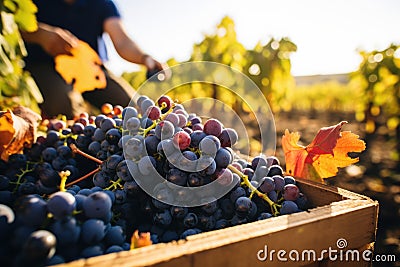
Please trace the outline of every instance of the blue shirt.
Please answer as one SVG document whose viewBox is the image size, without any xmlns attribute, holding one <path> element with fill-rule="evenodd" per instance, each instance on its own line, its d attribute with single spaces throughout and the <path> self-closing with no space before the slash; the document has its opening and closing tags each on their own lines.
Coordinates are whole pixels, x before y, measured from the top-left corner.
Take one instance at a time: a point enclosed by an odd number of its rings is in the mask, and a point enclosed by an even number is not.
<svg viewBox="0 0 400 267">
<path fill-rule="evenodd" d="M 88 43 L 94 50 L 98 52 L 103 61 L 107 59 L 107 55 L 103 38 L 102 39 L 103 29 L 103 24 L 106 19 L 113 17 L 120 17 L 120 14 L 115 4 L 112 0 L 77 0 L 72 4 L 68 4 L 61 0 L 32 0 L 38 8 L 37 21 L 68 30 L 78 38 Z M 29 64 L 31 62 L 38 62 L 53 61 L 53 58 L 44 51 L 39 45 L 31 44 L 26 44 L 28 52 L 28 56 L 25 61 Z"/>
</svg>

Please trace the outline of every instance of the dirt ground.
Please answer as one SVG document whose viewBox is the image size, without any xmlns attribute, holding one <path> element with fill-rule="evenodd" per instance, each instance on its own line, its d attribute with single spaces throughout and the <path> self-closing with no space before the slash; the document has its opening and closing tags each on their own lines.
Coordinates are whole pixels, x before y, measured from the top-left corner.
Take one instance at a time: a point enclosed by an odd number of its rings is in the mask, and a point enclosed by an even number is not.
<svg viewBox="0 0 400 267">
<path fill-rule="evenodd" d="M 313 113 L 289 112 L 291 113 L 281 113 L 275 117 L 275 121 L 277 132 L 277 156 L 283 160 L 283 152 L 281 148 L 280 138 L 283 134 L 284 130 L 297 131 L 301 134 L 301 140 L 306 145 L 310 143 L 320 128 L 336 124 L 343 120 L 350 122 L 343 127 L 344 132 L 348 130 L 360 136 L 360 138 L 367 141 L 367 149 L 359 155 L 360 161 L 354 166 L 349 167 L 340 171 L 337 176 L 326 180 L 328 184 L 337 186 L 355 192 L 365 195 L 379 202 L 379 214 L 377 236 L 375 247 L 375 253 L 382 255 L 396 255 L 397 263 L 374 264 L 373 266 L 400 266 L 400 181 L 399 162 L 391 159 L 390 152 L 395 147 L 387 142 L 385 134 L 376 134 L 366 140 L 363 124 L 358 122 L 354 118 L 354 114 L 339 113 L 331 114 L 323 113 L 319 114 Z"/>
</svg>

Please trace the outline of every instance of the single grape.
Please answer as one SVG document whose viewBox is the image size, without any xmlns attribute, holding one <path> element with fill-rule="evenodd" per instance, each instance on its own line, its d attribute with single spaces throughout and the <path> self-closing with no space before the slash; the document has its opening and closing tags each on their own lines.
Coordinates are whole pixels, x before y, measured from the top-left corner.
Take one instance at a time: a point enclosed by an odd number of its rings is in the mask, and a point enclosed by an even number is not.
<svg viewBox="0 0 400 267">
<path fill-rule="evenodd" d="M 50 195 L 48 202 L 47 200 L 47 208 L 49 212 L 53 215 L 55 219 L 62 219 L 72 214 L 76 206 L 76 203 L 75 198 L 72 194 L 65 192 L 60 191 Z"/>
<path fill-rule="evenodd" d="M 190 212 L 184 217 L 183 221 L 184 227 L 188 229 L 189 228 L 195 228 L 198 223 L 198 218 L 196 214 Z"/>
<path fill-rule="evenodd" d="M 145 113 L 145 117 L 146 115 L 149 119 L 153 120 L 156 120 L 160 118 L 161 114 L 161 111 L 159 107 L 155 106 L 151 106 L 149 107 L 148 107 Z"/>
<path fill-rule="evenodd" d="M 281 166 L 277 165 L 273 165 L 269 167 L 268 172 L 268 176 L 272 177 L 276 175 L 282 176 L 283 178 L 283 170 Z"/>
<path fill-rule="evenodd" d="M 287 200 L 296 201 L 299 197 L 300 191 L 298 187 L 296 185 L 292 184 L 288 184 L 284 186 L 282 195 L 285 200 Z"/>
<path fill-rule="evenodd" d="M 106 132 L 105 139 L 112 145 L 118 144 L 118 142 L 121 137 L 121 135 L 118 129 L 114 128 L 111 128 L 113 129 L 110 129 Z"/>
<path fill-rule="evenodd" d="M 169 96 L 165 95 L 162 95 L 157 101 L 158 106 L 160 107 L 163 113 L 164 113 L 170 109 L 173 102 L 171 98 Z"/>
<path fill-rule="evenodd" d="M 104 103 L 101 107 L 101 111 L 102 113 L 107 115 L 108 114 L 112 113 L 113 111 L 113 106 L 109 103 Z"/>
<path fill-rule="evenodd" d="M 187 132 L 183 131 L 178 131 L 180 132 L 175 133 L 172 140 L 173 140 L 174 145 L 181 150 L 184 150 L 189 147 L 191 141 L 190 136 Z"/>
<path fill-rule="evenodd" d="M 258 189 L 262 192 L 267 194 L 274 190 L 275 190 L 275 180 L 273 178 L 269 177 L 263 177 L 260 182 L 260 184 Z"/>
<path fill-rule="evenodd" d="M 52 162 L 57 156 L 57 150 L 53 147 L 46 147 L 42 152 L 42 157 L 44 161 L 48 162 Z"/>
<path fill-rule="evenodd" d="M 232 163 L 233 157 L 232 159 L 232 154 L 226 149 L 222 147 L 223 148 L 218 149 L 217 154 L 216 152 L 215 161 L 218 169 L 219 168 L 227 168 L 228 165 Z"/>
<path fill-rule="evenodd" d="M 215 119 L 209 119 L 205 122 L 204 127 L 204 132 L 209 135 L 212 135 L 217 137 L 221 134 L 223 127 L 222 123 L 219 120 Z"/>
<path fill-rule="evenodd" d="M 299 209 L 297 205 L 294 201 L 286 200 L 282 203 L 282 206 L 280 210 L 280 214 L 283 215 L 287 214 L 291 214 L 299 211 Z"/>
<path fill-rule="evenodd" d="M 124 108 L 122 112 L 122 118 L 125 119 L 123 120 L 128 119 L 132 117 L 136 117 L 138 116 L 138 112 L 137 112 L 136 108 L 135 108 L 131 106 L 128 106 Z"/>
<path fill-rule="evenodd" d="M 106 245 L 111 246 L 117 245 L 118 246 L 122 246 L 125 241 L 126 236 L 121 226 L 111 226 L 108 230 L 104 238 L 104 243 L 105 241 Z"/>
<path fill-rule="evenodd" d="M 21 252 L 23 260 L 26 263 L 33 264 L 44 263 L 46 260 L 51 258 L 55 254 L 56 248 L 56 238 L 51 232 L 44 230 L 39 230 L 32 233 L 25 242 Z"/>
<path fill-rule="evenodd" d="M 217 137 L 210 135 L 209 135 L 205 137 L 200 141 L 199 148 L 202 154 L 208 155 L 214 157 L 221 146 L 219 139 Z"/>
<path fill-rule="evenodd" d="M 98 243 L 104 238 L 105 234 L 105 225 L 103 221 L 98 219 L 89 219 L 85 221 L 84 221 L 81 227 L 81 233 L 80 240 L 85 244 L 89 245 L 93 245 Z"/>
<path fill-rule="evenodd" d="M 282 191 L 285 185 L 285 182 L 283 177 L 279 175 L 276 175 L 272 176 L 273 181 L 274 179 L 275 185 L 275 190 L 278 191 Z"/>
<path fill-rule="evenodd" d="M 155 224 L 165 227 L 167 227 L 171 224 L 172 220 L 172 217 L 170 211 L 167 209 L 164 210 L 156 213 L 153 218 Z"/>
<path fill-rule="evenodd" d="M 296 181 L 294 177 L 290 176 L 286 176 L 284 177 L 285 185 L 290 184 L 296 184 Z"/>
<path fill-rule="evenodd" d="M 102 220 L 106 219 L 108 215 L 111 210 L 112 204 L 111 198 L 105 193 L 101 191 L 100 191 L 90 194 L 84 201 L 82 207 L 82 209 L 84 213 L 87 218 L 101 219 Z"/>
<path fill-rule="evenodd" d="M 47 203 L 41 198 L 34 195 L 28 195 L 23 197 L 17 202 L 16 215 L 24 225 L 31 226 L 36 228 L 42 225 L 42 224 L 47 217 Z"/>
<path fill-rule="evenodd" d="M 128 131 L 133 132 L 138 132 L 140 128 L 141 123 L 139 118 L 135 117 L 130 117 L 130 118 L 126 120 L 125 126 Z"/>
<path fill-rule="evenodd" d="M 239 187 L 235 188 L 235 189 L 231 191 L 230 195 L 230 199 L 232 203 L 236 203 L 236 200 L 241 197 L 245 197 L 246 196 L 246 192 L 244 188 L 242 187 Z"/>
<path fill-rule="evenodd" d="M 238 139 L 238 136 L 237 131 L 231 128 L 226 128 L 222 130 L 220 135 L 218 137 L 221 143 L 221 146 L 224 147 L 231 147 L 237 143 Z"/>
<path fill-rule="evenodd" d="M 261 213 L 257 219 L 258 220 L 262 220 L 272 218 L 273 216 L 272 214 L 267 212 L 262 212 L 264 213 Z"/>
<path fill-rule="evenodd" d="M 101 121 L 101 125 L 100 126 L 101 130 L 105 133 L 109 130 L 116 127 L 116 123 L 115 123 L 114 119 L 106 117 L 107 118 L 105 118 Z"/>
<path fill-rule="evenodd" d="M 57 242 L 59 246 L 64 246 L 77 244 L 78 241 L 80 236 L 81 230 L 81 229 L 75 218 L 71 217 L 68 217 L 62 220 L 55 220 L 53 224 L 49 226 L 49 230 L 56 236 Z"/>
</svg>

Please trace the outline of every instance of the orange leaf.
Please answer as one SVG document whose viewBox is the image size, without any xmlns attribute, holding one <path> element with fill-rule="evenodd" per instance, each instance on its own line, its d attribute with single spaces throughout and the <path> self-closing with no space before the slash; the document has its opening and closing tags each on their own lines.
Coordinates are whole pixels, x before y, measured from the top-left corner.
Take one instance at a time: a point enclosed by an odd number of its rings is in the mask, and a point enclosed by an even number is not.
<svg viewBox="0 0 400 267">
<path fill-rule="evenodd" d="M 133 249 L 142 247 L 152 245 L 152 243 L 149 232 L 139 234 L 139 231 L 137 230 L 132 234 L 131 241 L 131 248 L 129 249 Z"/>
<path fill-rule="evenodd" d="M 0 112 L 0 155 L 1 159 L 7 161 L 10 154 L 21 153 L 24 147 L 30 146 L 35 140 L 36 130 L 38 122 L 41 118 L 38 114 L 27 108 L 23 107 L 16 107 L 13 111 L 9 110 Z"/>
<path fill-rule="evenodd" d="M 361 152 L 365 150 L 365 142 L 359 139 L 359 136 L 347 131 L 341 132 L 342 125 L 348 122 L 343 121 L 336 125 L 328 127 L 321 128 L 312 142 L 307 147 L 297 144 L 301 136 L 297 133 L 290 133 L 287 129 L 282 139 L 282 146 L 285 154 L 286 168 L 287 173 L 294 176 L 323 182 L 323 179 L 336 175 L 339 167 L 345 167 L 358 162 L 359 158 L 352 158 L 348 156 L 348 152 Z"/>
<path fill-rule="evenodd" d="M 99 88 L 106 88 L 106 77 L 101 67 L 102 63 L 101 60 L 95 51 L 86 43 L 80 40 L 77 47 L 71 49 L 72 56 L 66 55 L 59 55 L 55 57 L 55 68 L 67 83 L 72 84 L 74 89 L 80 92 L 90 91 Z"/>
</svg>

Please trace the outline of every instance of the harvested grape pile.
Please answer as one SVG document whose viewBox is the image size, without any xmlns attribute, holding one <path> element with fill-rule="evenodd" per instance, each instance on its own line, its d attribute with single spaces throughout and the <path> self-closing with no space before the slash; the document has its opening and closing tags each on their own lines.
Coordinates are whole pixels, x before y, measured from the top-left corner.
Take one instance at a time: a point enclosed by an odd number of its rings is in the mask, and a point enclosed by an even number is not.
<svg viewBox="0 0 400 267">
<path fill-rule="evenodd" d="M 141 96 L 134 105 L 124 108 L 107 104 L 103 106 L 101 115 L 93 116 L 82 114 L 69 125 L 63 120 L 49 120 L 46 135 L 39 137 L 32 147 L 25 149 L 24 153 L 10 155 L 8 162 L 0 161 L 0 260 L 4 266 L 36 266 L 51 265 L 135 248 L 147 244 L 184 239 L 190 235 L 300 211 L 306 209 L 306 197 L 299 190 L 293 177 L 285 175 L 276 156 L 259 155 L 249 162 L 237 156 L 232 148 L 238 140 L 236 130 L 224 127 L 217 119 L 204 120 L 195 114 L 187 112 L 182 105 L 175 103 L 167 96 L 163 96 L 155 102 L 145 96 Z M 194 190 L 214 184 L 205 193 Z M 222 189 L 225 193 L 218 197 L 213 194 Z"/>
</svg>

